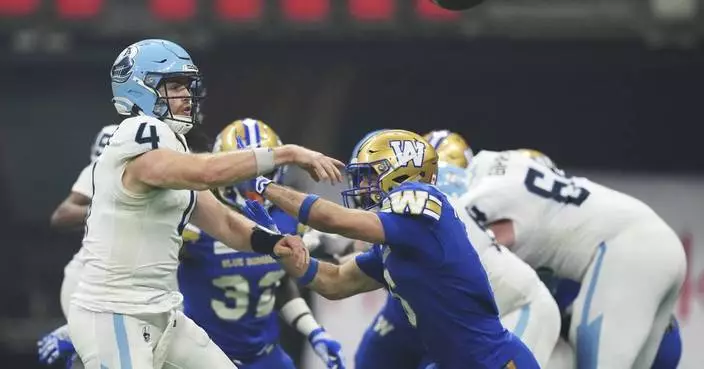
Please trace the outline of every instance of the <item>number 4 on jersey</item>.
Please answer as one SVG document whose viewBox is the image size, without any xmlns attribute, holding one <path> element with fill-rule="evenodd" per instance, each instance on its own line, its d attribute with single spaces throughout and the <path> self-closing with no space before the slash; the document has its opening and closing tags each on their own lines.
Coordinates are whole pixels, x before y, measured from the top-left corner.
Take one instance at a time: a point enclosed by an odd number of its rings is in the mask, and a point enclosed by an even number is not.
<svg viewBox="0 0 704 369">
<path fill-rule="evenodd" d="M 149 123 L 144 122 L 139 125 L 135 138 L 135 141 L 139 144 L 151 143 L 152 149 L 157 149 L 158 147 L 159 138 L 157 132 L 156 126 L 152 125 L 149 125 L 149 135 L 145 137 L 145 129 Z"/>
</svg>

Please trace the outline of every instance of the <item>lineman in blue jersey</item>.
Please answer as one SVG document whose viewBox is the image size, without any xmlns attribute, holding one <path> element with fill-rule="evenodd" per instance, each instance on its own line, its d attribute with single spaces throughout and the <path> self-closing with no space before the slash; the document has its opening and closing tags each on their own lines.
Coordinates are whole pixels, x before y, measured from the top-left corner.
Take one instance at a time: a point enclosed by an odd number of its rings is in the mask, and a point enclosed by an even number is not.
<svg viewBox="0 0 704 369">
<path fill-rule="evenodd" d="M 285 269 L 306 285 L 329 299 L 339 299 L 359 293 L 386 287 L 402 306 L 409 324 L 415 328 L 430 359 L 441 369 L 494 368 L 538 368 L 538 364 L 526 346 L 501 325 L 495 301 L 487 276 L 460 220 L 445 196 L 434 185 L 437 173 L 437 155 L 433 147 L 417 134 L 402 130 L 385 130 L 372 135 L 362 144 L 355 160 L 346 167 L 352 178 L 353 188 L 342 193 L 345 203 L 353 199 L 367 209 L 379 208 L 378 212 L 346 208 L 312 195 L 302 194 L 261 177 L 257 179 L 256 190 L 286 212 L 297 216 L 300 222 L 324 231 L 376 244 L 371 250 L 339 266 L 311 259 L 305 268 L 300 268 L 285 257 L 280 260 Z"/>
<path fill-rule="evenodd" d="M 408 321 L 401 305 L 392 295 L 388 294 L 385 304 L 364 333 L 355 354 L 355 367 L 367 369 L 383 369 L 387 368 L 410 369 L 418 367 L 425 354 L 425 349 L 417 333 Z M 384 130 L 380 130 L 367 133 L 357 144 L 352 151 L 351 162 L 356 159 L 360 148 L 367 139 Z M 356 209 L 363 206 L 358 202 L 359 198 L 352 198 Z"/>
<path fill-rule="evenodd" d="M 227 247 L 193 226 L 188 226 L 183 234 L 184 244 L 181 255 L 182 261 L 178 270 L 179 287 L 184 296 L 184 313 L 206 330 L 215 343 L 242 369 L 294 368 L 294 363 L 278 344 L 279 330 L 276 311 L 280 311 L 283 318 L 308 338 L 318 354 L 330 368 L 343 369 L 340 344 L 329 337 L 312 316 L 306 302 L 302 299 L 296 286 L 273 258 L 254 253 L 238 252 Z M 259 120 L 246 119 L 233 122 L 222 131 L 212 149 L 216 152 L 237 150 L 237 136 L 250 148 L 274 148 L 282 144 L 277 134 L 267 125 Z M 217 195 L 222 202 L 238 210 L 243 209 L 246 198 L 260 201 L 269 209 L 279 231 L 285 234 L 298 234 L 299 223 L 293 218 L 264 200 L 244 182 L 235 185 L 217 188 Z M 277 183 L 282 180 L 285 171 L 282 166 L 268 176 Z"/>
</svg>

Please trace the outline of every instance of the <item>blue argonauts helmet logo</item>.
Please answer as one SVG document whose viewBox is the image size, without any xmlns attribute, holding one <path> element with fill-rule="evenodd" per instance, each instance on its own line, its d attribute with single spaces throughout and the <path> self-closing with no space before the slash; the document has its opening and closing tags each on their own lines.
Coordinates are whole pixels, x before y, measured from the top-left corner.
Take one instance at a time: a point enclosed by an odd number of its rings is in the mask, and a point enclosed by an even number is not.
<svg viewBox="0 0 704 369">
<path fill-rule="evenodd" d="M 135 46 L 129 46 L 118 56 L 116 60 L 111 69 L 111 78 L 113 82 L 118 83 L 122 83 L 128 80 L 132 73 L 134 65 L 134 59 L 138 52 L 138 48 Z"/>
</svg>

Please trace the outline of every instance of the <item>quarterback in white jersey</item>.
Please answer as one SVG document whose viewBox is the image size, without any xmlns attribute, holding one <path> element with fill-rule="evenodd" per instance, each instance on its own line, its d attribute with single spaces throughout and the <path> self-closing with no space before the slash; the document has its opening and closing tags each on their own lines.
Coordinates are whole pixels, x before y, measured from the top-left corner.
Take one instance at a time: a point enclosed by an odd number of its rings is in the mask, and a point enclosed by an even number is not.
<svg viewBox="0 0 704 369">
<path fill-rule="evenodd" d="M 498 244 L 491 234 L 480 227 L 474 219 L 464 210 L 464 206 L 458 202 L 459 197 L 467 192 L 467 175 L 465 169 L 473 159 L 473 154 L 466 142 L 459 134 L 443 130 L 429 132 L 425 137 L 427 141 L 435 147 L 440 159 L 437 185 L 440 190 L 447 195 L 467 229 L 472 244 L 476 249 L 488 275 L 503 325 L 522 340 L 530 348 L 542 368 L 546 367 L 559 337 L 561 322 L 559 309 L 550 292 L 533 269 L 505 247 Z"/>
<path fill-rule="evenodd" d="M 683 248 L 675 232 L 649 207 L 637 199 L 582 178 L 568 176 L 560 170 L 517 150 L 500 152 L 483 151 L 474 157 L 468 170 L 470 187 L 460 201 L 473 217 L 493 231 L 499 241 L 534 268 L 549 268 L 558 277 L 581 282 L 582 288 L 575 302 L 569 337 L 577 353 L 577 368 L 582 369 L 606 369 L 649 368 L 655 356 L 663 333 L 668 324 L 685 275 L 686 263 Z M 624 309 L 625 303 L 638 309 Z"/>
<path fill-rule="evenodd" d="M 84 267 L 72 299 L 68 318 L 71 338 L 86 368 L 236 368 L 200 327 L 178 310 L 183 298 L 176 288 L 175 277 L 183 227 L 190 222 L 230 247 L 239 250 L 292 258 L 301 265 L 309 256 L 300 238 L 271 233 L 221 204 L 208 189 L 241 181 L 272 170 L 280 165 L 295 164 L 307 170 L 316 179 L 340 180 L 340 162 L 298 146 L 286 145 L 273 149 L 258 148 L 217 154 L 190 154 L 183 135 L 197 122 L 200 74 L 187 52 L 177 44 L 163 40 L 143 40 L 128 47 L 118 56 L 111 70 L 113 101 L 119 113 L 128 116 L 117 128 L 100 158 L 92 166 L 92 203 L 87 217 L 83 248 Z"/>
</svg>

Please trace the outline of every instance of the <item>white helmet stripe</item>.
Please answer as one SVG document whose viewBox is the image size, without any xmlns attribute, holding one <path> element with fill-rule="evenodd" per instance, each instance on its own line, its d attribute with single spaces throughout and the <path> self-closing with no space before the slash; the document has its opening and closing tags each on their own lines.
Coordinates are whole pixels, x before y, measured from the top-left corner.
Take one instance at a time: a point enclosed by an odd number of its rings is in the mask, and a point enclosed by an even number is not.
<svg viewBox="0 0 704 369">
<path fill-rule="evenodd" d="M 246 129 L 245 136 L 245 142 L 247 146 L 253 148 L 261 146 L 260 138 L 258 132 L 257 121 L 253 119 L 248 118 L 243 120 L 243 125 Z"/>
</svg>

